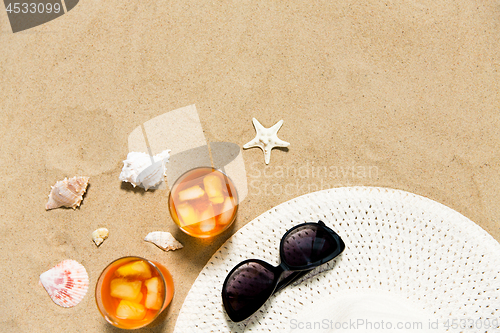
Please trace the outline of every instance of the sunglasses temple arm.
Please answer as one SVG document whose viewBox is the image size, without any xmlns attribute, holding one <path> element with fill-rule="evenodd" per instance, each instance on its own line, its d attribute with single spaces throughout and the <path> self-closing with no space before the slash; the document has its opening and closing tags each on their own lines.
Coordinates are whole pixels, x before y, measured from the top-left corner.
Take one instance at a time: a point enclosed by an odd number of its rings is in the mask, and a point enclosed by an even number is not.
<svg viewBox="0 0 500 333">
<path fill-rule="evenodd" d="M 292 273 L 288 276 L 280 281 L 279 282 L 276 288 L 273 293 L 273 294 L 279 291 L 287 286 L 305 275 L 311 271 L 312 270 L 307 270 L 303 271 L 297 271 Z"/>
</svg>

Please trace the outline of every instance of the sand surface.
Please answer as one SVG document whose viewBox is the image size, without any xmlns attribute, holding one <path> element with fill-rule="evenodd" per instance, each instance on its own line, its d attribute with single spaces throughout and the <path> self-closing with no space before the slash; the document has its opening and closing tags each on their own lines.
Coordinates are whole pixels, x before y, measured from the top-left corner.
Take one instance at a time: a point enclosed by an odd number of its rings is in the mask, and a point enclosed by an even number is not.
<svg viewBox="0 0 500 333">
<path fill-rule="evenodd" d="M 118 332 L 101 318 L 94 301 L 93 288 L 101 270 L 113 259 L 126 255 L 137 255 L 160 261 L 172 272 L 176 288 L 174 298 L 161 323 L 139 332 L 171 332 L 186 294 L 206 262 L 228 237 L 252 219 L 281 202 L 323 188 L 359 185 L 389 187 L 423 195 L 459 211 L 500 241 L 500 161 L 499 108 L 500 10 L 496 1 L 285 1 L 241 1 L 233 2 L 84 0 L 65 15 L 43 25 L 13 35 L 6 13 L 0 9 L 0 169 L 2 173 L 0 185 L 0 332 Z M 281 119 L 285 120 L 278 137 L 291 143 L 289 149 L 274 149 L 267 167 L 261 149 L 242 151 L 249 192 L 241 204 L 234 228 L 209 241 L 195 240 L 175 228 L 167 208 L 168 190 L 144 191 L 121 183 L 118 177 L 129 149 L 128 138 L 134 129 L 159 115 L 189 105 L 195 105 L 206 142 L 230 142 L 241 146 L 254 138 L 253 116 L 268 128 Z M 90 291 L 78 306 L 66 310 L 54 304 L 37 281 L 40 274 L 68 257 L 83 263 L 90 275 Z M 60 179 L 77 175 L 90 176 L 90 185 L 80 209 L 44 210 L 51 185 Z M 184 245 L 184 249 L 166 253 L 142 240 L 147 233 L 157 230 L 171 231 Z M 100 227 L 108 227 L 111 235 L 98 249 L 91 240 L 91 232 Z"/>
</svg>

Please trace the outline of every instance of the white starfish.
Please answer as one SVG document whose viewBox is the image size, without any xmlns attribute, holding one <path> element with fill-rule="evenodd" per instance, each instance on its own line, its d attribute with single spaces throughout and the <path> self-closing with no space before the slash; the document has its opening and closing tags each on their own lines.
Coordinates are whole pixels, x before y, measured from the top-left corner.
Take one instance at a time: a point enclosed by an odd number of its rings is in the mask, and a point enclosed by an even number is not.
<svg viewBox="0 0 500 333">
<path fill-rule="evenodd" d="M 271 127 L 267 128 L 263 127 L 257 119 L 253 118 L 252 120 L 256 131 L 256 137 L 252 140 L 244 145 L 243 148 L 246 149 L 256 147 L 258 147 L 262 149 L 265 155 L 265 163 L 269 164 L 270 161 L 271 151 L 274 147 L 287 147 L 291 144 L 282 140 L 277 137 L 277 133 L 283 124 L 283 120 L 281 120 Z"/>
</svg>

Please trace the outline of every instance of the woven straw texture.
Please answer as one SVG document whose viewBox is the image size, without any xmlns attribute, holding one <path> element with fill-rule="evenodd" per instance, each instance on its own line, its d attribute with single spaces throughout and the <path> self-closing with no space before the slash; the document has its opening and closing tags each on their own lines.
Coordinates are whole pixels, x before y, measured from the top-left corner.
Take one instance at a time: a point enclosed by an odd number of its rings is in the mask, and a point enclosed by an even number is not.
<svg viewBox="0 0 500 333">
<path fill-rule="evenodd" d="M 262 214 L 235 233 L 214 255 L 203 269 L 188 294 L 176 322 L 175 332 L 277 332 L 289 329 L 291 319 L 304 312 L 318 297 L 345 291 L 380 290 L 397 294 L 443 320 L 447 318 L 500 319 L 500 244 L 476 224 L 457 212 L 432 200 L 403 191 L 370 187 L 347 187 L 311 193 L 288 201 Z M 244 322 L 234 324 L 224 311 L 221 298 L 221 287 L 227 274 L 238 262 L 250 258 L 260 258 L 276 266 L 279 261 L 279 242 L 285 231 L 301 222 L 322 220 L 342 237 L 346 245 L 345 251 L 333 261 L 314 270 L 309 277 L 272 296 L 260 310 Z M 488 330 L 474 329 L 466 332 L 487 332 Z"/>
</svg>

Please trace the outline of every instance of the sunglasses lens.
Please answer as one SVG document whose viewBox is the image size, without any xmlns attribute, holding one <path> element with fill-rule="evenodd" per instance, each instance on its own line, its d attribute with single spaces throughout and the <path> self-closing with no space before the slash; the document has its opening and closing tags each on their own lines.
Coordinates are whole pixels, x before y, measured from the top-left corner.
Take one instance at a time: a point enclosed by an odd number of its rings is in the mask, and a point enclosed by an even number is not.
<svg viewBox="0 0 500 333">
<path fill-rule="evenodd" d="M 330 233 L 326 230 L 324 228 L 312 225 L 305 225 L 297 228 L 288 234 L 282 243 L 282 252 L 283 260 L 291 267 L 307 266 L 307 265 L 320 263 L 337 250 L 338 246 L 336 241 Z"/>
<path fill-rule="evenodd" d="M 223 299 L 228 313 L 233 321 L 239 321 L 244 319 L 256 311 L 267 299 L 273 292 L 275 285 L 275 274 L 270 270 L 271 266 L 267 268 L 262 264 L 258 262 L 248 262 L 235 269 L 232 273 L 225 281 Z"/>
</svg>

